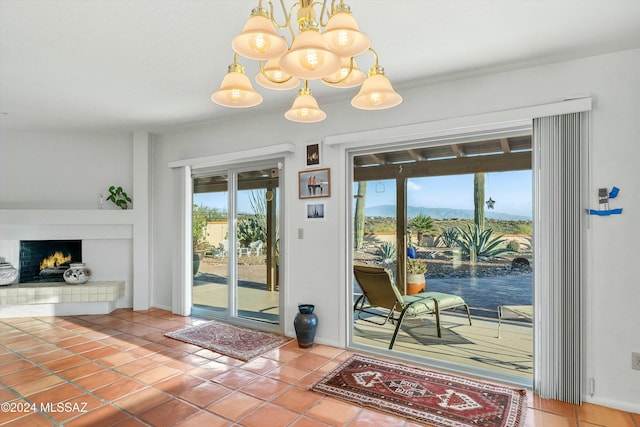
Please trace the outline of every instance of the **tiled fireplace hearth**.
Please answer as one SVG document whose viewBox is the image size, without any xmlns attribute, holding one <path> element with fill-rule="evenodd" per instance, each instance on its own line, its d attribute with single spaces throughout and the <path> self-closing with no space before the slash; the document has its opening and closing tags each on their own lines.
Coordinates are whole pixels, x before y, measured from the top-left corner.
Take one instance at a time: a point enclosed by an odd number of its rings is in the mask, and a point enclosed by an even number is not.
<svg viewBox="0 0 640 427">
<path fill-rule="evenodd" d="M 121 307 L 131 307 L 133 294 L 133 234 L 134 212 L 115 210 L 92 210 L 18 209 L 0 209 L 0 255 L 20 271 L 21 276 L 12 285 L 0 286 L 0 318 L 15 317 L 93 314 L 105 314 Z M 63 281 L 54 281 L 49 277 L 40 275 L 40 265 L 29 274 L 22 264 L 23 242 L 74 242 L 71 248 L 63 247 L 60 251 L 63 257 L 71 257 L 69 262 L 85 262 L 92 273 L 91 279 L 86 284 L 68 284 Z M 66 265 L 47 268 L 64 270 Z"/>
<path fill-rule="evenodd" d="M 67 315 L 74 314 L 102 314 L 112 312 L 117 306 L 117 300 L 125 295 L 125 281 L 93 281 L 78 285 L 70 285 L 63 282 L 44 282 L 28 284 L 17 284 L 0 287 L 0 317 L 19 317 L 35 315 L 40 315 L 44 312 L 53 315 L 63 313 Z"/>
</svg>

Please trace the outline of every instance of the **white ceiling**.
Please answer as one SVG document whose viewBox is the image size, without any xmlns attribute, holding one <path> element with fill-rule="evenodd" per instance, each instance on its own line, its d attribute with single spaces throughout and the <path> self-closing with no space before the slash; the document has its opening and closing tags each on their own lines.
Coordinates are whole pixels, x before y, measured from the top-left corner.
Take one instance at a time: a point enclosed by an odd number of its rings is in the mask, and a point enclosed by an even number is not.
<svg viewBox="0 0 640 427">
<path fill-rule="evenodd" d="M 230 41 L 242 28 L 257 0 L 0 0 L 0 127 L 18 129 L 155 130 L 237 114 L 247 114 L 247 110 L 229 110 L 212 103 L 209 96 L 219 85 L 233 59 Z M 415 80 L 428 81 L 574 58 L 640 47 L 640 0 L 349 0 L 349 5 L 363 32 L 369 35 L 387 75 L 400 93 Z M 285 109 L 293 101 L 296 91 L 276 92 L 256 86 L 266 99 L 256 110 Z M 351 98 L 357 89 L 339 91 L 312 80 L 309 84 L 319 102 L 338 97 Z M 357 61 L 365 71 L 373 64 L 372 55 L 366 54 Z M 258 68 L 248 60 L 240 59 L 252 77 Z"/>
</svg>

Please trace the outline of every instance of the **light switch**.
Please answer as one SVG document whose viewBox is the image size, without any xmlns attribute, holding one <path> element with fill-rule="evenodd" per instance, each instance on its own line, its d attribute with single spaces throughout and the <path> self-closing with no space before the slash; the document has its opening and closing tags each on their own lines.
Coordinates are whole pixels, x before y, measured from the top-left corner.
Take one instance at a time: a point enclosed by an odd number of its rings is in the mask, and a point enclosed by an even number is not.
<svg viewBox="0 0 640 427">
<path fill-rule="evenodd" d="M 304 229 L 302 228 L 298 228 L 297 232 L 298 236 L 298 239 L 303 239 L 304 237 Z"/>
</svg>

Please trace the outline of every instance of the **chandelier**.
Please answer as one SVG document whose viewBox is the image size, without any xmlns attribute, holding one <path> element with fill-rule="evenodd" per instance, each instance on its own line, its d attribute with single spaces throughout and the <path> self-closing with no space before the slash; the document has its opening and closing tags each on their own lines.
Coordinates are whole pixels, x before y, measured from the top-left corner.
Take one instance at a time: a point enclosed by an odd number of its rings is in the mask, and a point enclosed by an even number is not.
<svg viewBox="0 0 640 427">
<path fill-rule="evenodd" d="M 359 91 L 351 101 L 353 107 L 365 110 L 378 110 L 394 107 L 402 102 L 401 96 L 395 92 L 378 61 L 378 55 L 370 46 L 370 39 L 361 32 L 347 5 L 342 1 L 332 0 L 329 7 L 327 1 L 299 0 L 287 11 L 284 0 L 280 0 L 285 22 L 279 24 L 274 17 L 274 7 L 271 0 L 267 0 L 268 8 L 262 6 L 263 1 L 259 0 L 259 4 L 252 12 L 241 33 L 232 40 L 232 47 L 235 53 L 233 62 L 229 67 L 219 89 L 211 95 L 212 101 L 222 106 L 234 108 L 245 108 L 259 105 L 264 98 L 254 89 L 242 66 L 238 62 L 238 56 L 259 61 L 259 71 L 255 77 L 256 83 L 265 88 L 276 90 L 300 88 L 291 108 L 285 114 L 286 119 L 296 122 L 309 123 L 318 122 L 326 118 L 326 113 L 320 109 L 309 87 L 309 80 L 319 80 L 326 85 L 339 88 L 350 88 L 361 86 Z M 355 57 L 370 52 L 375 61 L 367 76 L 356 64 Z M 291 39 L 291 46 L 278 31 L 288 32 Z M 321 9 L 317 19 L 315 8 Z M 294 23 L 298 31 L 294 31 Z"/>
</svg>

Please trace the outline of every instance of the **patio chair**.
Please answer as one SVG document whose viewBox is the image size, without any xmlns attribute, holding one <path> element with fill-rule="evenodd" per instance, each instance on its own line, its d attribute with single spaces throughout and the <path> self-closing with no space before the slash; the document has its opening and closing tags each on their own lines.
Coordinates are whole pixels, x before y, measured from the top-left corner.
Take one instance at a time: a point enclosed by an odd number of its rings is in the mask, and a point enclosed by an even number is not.
<svg viewBox="0 0 640 427">
<path fill-rule="evenodd" d="M 392 349 L 405 316 L 415 317 L 428 314 L 435 314 L 437 335 L 441 339 L 441 330 L 440 313 L 445 310 L 464 308 L 471 326 L 471 319 L 468 305 L 460 296 L 437 292 L 424 292 L 412 295 L 401 295 L 399 291 L 393 282 L 391 271 L 382 267 L 362 266 L 354 266 L 354 275 L 363 293 L 355 302 L 354 309 L 359 319 L 382 326 L 389 321 L 397 323 L 388 348 Z M 363 314 L 383 318 L 381 322 L 363 316 Z"/>
<path fill-rule="evenodd" d="M 256 256 L 261 254 L 262 252 L 263 243 L 260 239 L 249 244 L 249 249 L 251 254 L 253 252 Z"/>
</svg>

